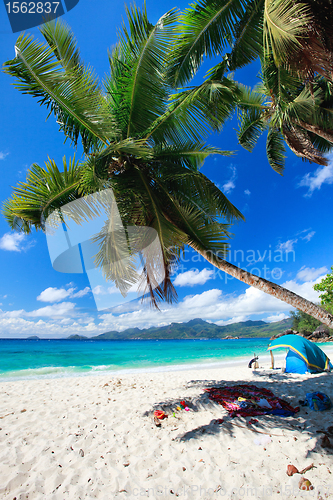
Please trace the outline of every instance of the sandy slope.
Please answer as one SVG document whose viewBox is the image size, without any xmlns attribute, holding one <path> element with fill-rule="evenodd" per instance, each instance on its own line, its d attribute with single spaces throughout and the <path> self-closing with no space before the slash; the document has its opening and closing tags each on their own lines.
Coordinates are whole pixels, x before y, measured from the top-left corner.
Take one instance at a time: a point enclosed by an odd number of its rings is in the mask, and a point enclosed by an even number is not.
<svg viewBox="0 0 333 500">
<path fill-rule="evenodd" d="M 270 370 L 268 366 L 255 372 L 245 367 L 124 375 L 115 377 L 104 376 L 28 381 L 1 382 L 0 427 L 0 499 L 54 500 L 163 498 L 218 499 L 323 498 L 333 498 L 333 454 L 319 446 L 322 435 L 316 432 L 333 424 L 333 411 L 318 413 L 303 407 L 297 417 L 284 418 L 268 416 L 258 417 L 259 424 L 247 426 L 244 418 L 229 419 L 222 407 L 208 400 L 203 388 L 228 381 L 254 383 L 260 387 L 267 387 L 294 406 L 310 391 L 319 390 L 326 393 L 333 399 L 333 374 L 309 375 L 289 375 Z M 316 467 L 305 474 L 316 488 L 311 492 L 300 492 L 298 488 L 299 475 L 288 477 L 285 469 L 290 463 L 301 469 L 312 463 Z M 153 423 L 152 411 L 163 407 L 170 415 L 158 429 Z M 189 412 L 175 410 L 176 417 L 172 417 L 172 411 L 183 398 L 192 407 Z M 218 425 L 214 420 L 224 416 L 224 422 Z"/>
</svg>

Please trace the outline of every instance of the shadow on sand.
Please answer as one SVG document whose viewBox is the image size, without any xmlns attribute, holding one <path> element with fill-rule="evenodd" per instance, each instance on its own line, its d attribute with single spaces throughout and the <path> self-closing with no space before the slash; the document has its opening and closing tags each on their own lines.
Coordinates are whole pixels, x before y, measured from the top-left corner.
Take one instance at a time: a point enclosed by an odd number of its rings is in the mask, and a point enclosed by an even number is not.
<svg viewBox="0 0 333 500">
<path fill-rule="evenodd" d="M 198 390 L 198 394 L 190 398 L 184 397 L 191 412 L 213 410 L 220 413 L 220 418 L 212 419 L 205 424 L 189 430 L 176 438 L 182 441 L 201 438 L 203 434 L 210 435 L 217 435 L 222 432 L 233 437 L 235 432 L 235 427 L 243 427 L 245 432 L 283 437 L 293 437 L 296 441 L 295 431 L 306 432 L 310 439 L 314 438 L 313 447 L 308 453 L 309 458 L 313 452 L 333 454 L 333 409 L 322 412 L 316 412 L 307 407 L 301 407 L 299 401 L 305 399 L 306 393 L 318 391 L 323 392 L 333 400 L 333 373 L 325 373 L 312 376 L 303 380 L 290 374 L 281 373 L 281 371 L 259 370 L 254 372 L 252 379 L 232 381 L 220 380 L 190 380 L 185 387 Z M 254 417 L 259 421 L 254 424 L 249 424 L 249 418 L 239 417 L 229 417 L 228 413 L 217 403 L 209 399 L 208 394 L 202 390 L 211 387 L 225 387 L 241 384 L 249 384 L 270 390 L 278 397 L 285 400 L 293 407 L 300 406 L 300 411 L 292 417 L 284 417 L 272 415 L 263 415 Z M 156 409 L 163 410 L 169 414 L 177 411 L 180 399 L 174 400 L 170 399 L 154 404 L 152 410 L 144 414 L 150 417 Z"/>
</svg>

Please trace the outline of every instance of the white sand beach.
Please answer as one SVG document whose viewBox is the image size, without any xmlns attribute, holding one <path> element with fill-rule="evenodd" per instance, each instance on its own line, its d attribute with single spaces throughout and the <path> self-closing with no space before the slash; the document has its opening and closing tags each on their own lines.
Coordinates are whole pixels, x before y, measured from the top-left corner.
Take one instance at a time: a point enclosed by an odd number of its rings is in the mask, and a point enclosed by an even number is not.
<svg viewBox="0 0 333 500">
<path fill-rule="evenodd" d="M 211 500 L 220 499 L 333 498 L 333 451 L 320 446 L 323 435 L 317 432 L 333 425 L 333 411 L 315 412 L 304 406 L 295 417 L 257 416 L 258 423 L 248 425 L 249 418 L 230 418 L 224 408 L 210 401 L 202 389 L 226 383 L 250 383 L 267 388 L 294 406 L 309 392 L 320 390 L 333 398 L 333 374 L 305 375 L 282 374 L 280 370 L 270 370 L 268 364 L 254 372 L 246 367 L 208 368 L 199 370 L 132 374 L 7 382 L 1 382 L 0 425 L 0 499 L 51 500 L 165 498 L 181 498 Z M 291 477 L 286 474 L 287 464 L 293 464 L 300 470 L 314 463 L 314 467 L 303 475 L 314 485 L 313 491 L 299 491 L 298 484 L 301 476 L 297 474 Z M 162 421 L 161 427 L 155 427 L 152 411 L 162 408 L 170 416 Z M 188 404 L 190 411 L 175 409 L 182 399 Z M 223 423 L 215 423 L 223 417 Z"/>
</svg>

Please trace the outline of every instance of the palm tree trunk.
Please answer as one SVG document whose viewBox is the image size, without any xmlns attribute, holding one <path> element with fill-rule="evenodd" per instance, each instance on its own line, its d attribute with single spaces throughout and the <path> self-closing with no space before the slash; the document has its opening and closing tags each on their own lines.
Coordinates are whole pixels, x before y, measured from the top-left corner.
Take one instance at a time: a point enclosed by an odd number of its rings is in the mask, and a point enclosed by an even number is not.
<svg viewBox="0 0 333 500">
<path fill-rule="evenodd" d="M 206 260 L 216 267 L 239 280 L 264 292 L 273 296 L 310 315 L 326 325 L 330 328 L 333 328 L 333 315 L 327 311 L 316 305 L 304 298 L 294 293 L 287 289 L 265 279 L 252 274 L 216 256 L 215 254 L 203 251 L 194 246 L 189 245 Z"/>
</svg>

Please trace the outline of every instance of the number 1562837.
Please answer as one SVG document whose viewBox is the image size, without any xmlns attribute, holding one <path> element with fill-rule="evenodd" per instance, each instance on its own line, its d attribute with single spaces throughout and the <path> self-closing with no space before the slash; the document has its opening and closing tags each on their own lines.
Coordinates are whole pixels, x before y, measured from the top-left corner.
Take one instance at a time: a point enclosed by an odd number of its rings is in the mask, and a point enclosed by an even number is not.
<svg viewBox="0 0 333 500">
<path fill-rule="evenodd" d="M 55 14 L 59 6 L 60 2 L 8 2 L 6 5 L 8 14 L 51 14 Z"/>
</svg>

